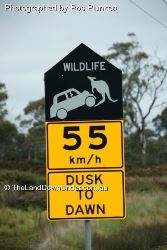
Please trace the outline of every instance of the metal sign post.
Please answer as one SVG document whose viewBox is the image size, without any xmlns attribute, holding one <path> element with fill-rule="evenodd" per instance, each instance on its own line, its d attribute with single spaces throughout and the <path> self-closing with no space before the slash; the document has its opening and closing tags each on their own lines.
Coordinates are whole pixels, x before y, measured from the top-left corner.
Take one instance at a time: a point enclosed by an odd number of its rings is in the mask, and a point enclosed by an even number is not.
<svg viewBox="0 0 167 250">
<path fill-rule="evenodd" d="M 91 250 L 92 249 L 91 244 L 91 221 L 89 220 L 85 220 L 85 250 Z"/>
</svg>

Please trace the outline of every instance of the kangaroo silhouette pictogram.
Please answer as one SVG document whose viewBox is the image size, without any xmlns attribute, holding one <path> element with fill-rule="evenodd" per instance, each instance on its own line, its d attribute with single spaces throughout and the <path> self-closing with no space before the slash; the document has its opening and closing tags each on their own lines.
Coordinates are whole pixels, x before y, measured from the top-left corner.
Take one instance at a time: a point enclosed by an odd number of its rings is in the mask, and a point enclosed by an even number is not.
<svg viewBox="0 0 167 250">
<path fill-rule="evenodd" d="M 94 93 L 94 89 L 96 89 L 98 93 L 100 93 L 102 97 L 102 100 L 95 105 L 96 106 L 97 106 L 103 103 L 103 101 L 104 103 L 106 99 L 106 95 L 111 102 L 116 102 L 119 100 L 113 100 L 111 97 L 108 85 L 104 80 L 99 80 L 95 81 L 96 77 L 92 77 L 88 76 L 86 77 L 91 81 L 92 93 Z"/>
</svg>

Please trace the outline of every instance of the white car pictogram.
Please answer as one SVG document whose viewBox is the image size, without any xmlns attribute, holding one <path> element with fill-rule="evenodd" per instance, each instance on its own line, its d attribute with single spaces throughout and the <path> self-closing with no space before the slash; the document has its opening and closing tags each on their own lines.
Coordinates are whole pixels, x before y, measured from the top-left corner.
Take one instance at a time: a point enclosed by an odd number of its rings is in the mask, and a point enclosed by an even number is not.
<svg viewBox="0 0 167 250">
<path fill-rule="evenodd" d="M 83 92 L 79 92 L 79 91 L 73 88 L 70 89 L 55 95 L 53 99 L 53 104 L 50 109 L 50 118 L 57 117 L 60 119 L 65 119 L 67 116 L 67 114 L 69 111 L 77 109 L 77 108 L 85 105 L 89 107 L 93 107 L 95 104 L 96 97 L 92 94 L 85 90 Z"/>
</svg>

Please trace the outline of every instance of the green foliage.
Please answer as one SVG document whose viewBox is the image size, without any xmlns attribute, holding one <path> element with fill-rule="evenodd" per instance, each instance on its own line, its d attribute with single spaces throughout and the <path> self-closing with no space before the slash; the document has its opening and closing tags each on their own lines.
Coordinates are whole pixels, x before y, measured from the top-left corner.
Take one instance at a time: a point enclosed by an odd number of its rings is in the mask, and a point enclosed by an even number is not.
<svg viewBox="0 0 167 250">
<path fill-rule="evenodd" d="M 166 242 L 167 226 L 167 225 L 160 225 L 159 224 L 155 225 L 134 227 L 127 227 L 126 230 L 121 230 L 118 234 L 114 234 L 107 237 L 100 235 L 97 233 L 94 234 L 93 239 L 93 245 L 96 250 L 123 250 L 121 249 L 128 250 L 149 250 L 154 249 L 160 245 L 160 244 L 164 244 Z"/>
<path fill-rule="evenodd" d="M 5 116 L 7 114 L 7 110 L 5 109 L 6 101 L 8 97 L 6 89 L 5 84 L 0 82 L 0 120 L 2 120 Z"/>
<path fill-rule="evenodd" d="M 153 123 L 156 129 L 157 133 L 157 135 L 160 135 L 162 131 L 163 132 L 164 132 L 165 135 L 167 135 L 167 106 L 162 112 L 161 114 L 157 116 L 153 119 Z"/>
<path fill-rule="evenodd" d="M 22 158 L 14 160 L 1 160 L 0 163 L 0 169 L 9 170 L 29 171 L 34 173 L 39 174 L 44 176 L 46 171 L 45 162 L 40 161 L 36 161 L 34 162 L 33 160 L 31 161 L 26 160 L 26 157 L 22 155 Z"/>
<path fill-rule="evenodd" d="M 27 124 L 29 124 L 34 127 L 43 127 L 43 123 L 45 119 L 45 105 L 44 98 L 41 98 L 41 99 L 34 101 L 29 102 L 29 103 L 24 109 L 24 114 L 26 115 L 27 119 L 21 121 L 21 125 L 23 126 Z"/>
<path fill-rule="evenodd" d="M 146 157 L 146 161 L 148 165 L 152 165 L 153 164 L 158 165 L 163 164 L 167 162 L 167 136 L 161 137 L 161 135 L 158 139 L 150 140 L 148 141 Z"/>
<path fill-rule="evenodd" d="M 11 159 L 14 157 L 16 150 L 19 151 L 18 144 L 21 144 L 22 139 L 22 135 L 20 135 L 18 134 L 16 126 L 10 122 L 6 120 L 0 120 L 0 146 L 1 144 L 0 151 L 0 159 Z"/>
<path fill-rule="evenodd" d="M 25 212 L 25 211 L 8 208 L 1 208 L 0 211 L 0 249 L 7 250 L 23 250 L 32 249 L 33 244 L 37 239 L 37 233 L 35 229 L 35 211 L 31 211 Z M 35 250 L 35 246 L 34 244 L 34 248 Z"/>
<path fill-rule="evenodd" d="M 0 141 L 2 142 L 6 141 L 6 143 L 10 143 L 11 142 L 13 137 L 16 137 L 17 133 L 17 131 L 16 126 L 8 121 L 4 120 L 0 120 Z"/>
<path fill-rule="evenodd" d="M 44 98 L 34 101 L 30 102 L 25 108 L 24 111 L 25 117 L 19 117 L 19 119 L 21 119 L 20 125 L 23 127 L 27 127 L 28 129 L 28 133 L 26 134 L 25 143 L 25 148 L 27 152 L 27 160 L 33 160 L 35 161 L 44 160 L 44 151 L 45 145 L 44 147 L 45 142 L 44 133 L 44 125 L 45 115 L 44 106 L 45 108 Z"/>
<path fill-rule="evenodd" d="M 131 134 L 125 137 L 125 154 L 126 164 L 127 166 L 140 165 L 141 163 L 141 157 L 142 159 L 141 153 L 142 155 L 141 150 L 139 142 L 139 137 L 137 133 L 133 133 L 135 134 Z"/>
<path fill-rule="evenodd" d="M 141 176 L 137 175 L 138 176 L 128 176 L 128 178 L 126 180 L 126 190 L 127 192 L 131 192 L 142 193 L 142 192 L 152 194 L 150 193 L 154 194 L 158 192 L 163 190 L 165 193 L 167 186 L 167 184 L 164 176 L 160 177 L 161 176 L 154 176 L 153 178 L 154 171 L 155 170 L 151 169 L 150 173 L 148 168 L 145 172 L 147 173 L 147 176 L 144 175 L 142 171 L 141 174 Z M 147 172 L 148 170 L 148 174 Z"/>
<path fill-rule="evenodd" d="M 167 161 L 167 137 L 165 136 L 159 136 L 159 138 L 158 139 L 154 131 L 149 129 L 145 129 L 145 135 L 147 142 L 145 158 L 145 163 L 146 161 L 147 166 L 165 164 Z M 140 141 L 139 134 L 137 133 L 131 133 L 125 137 L 125 155 L 126 165 L 129 167 L 135 165 L 142 165 L 142 154 L 140 145 Z"/>
<path fill-rule="evenodd" d="M 13 170 L 6 169 L 4 170 L 0 170 L 0 182 L 4 180 L 10 183 L 16 183 L 20 185 L 26 185 L 24 184 L 30 185 L 28 184 L 34 185 L 38 185 L 44 183 L 44 177 L 29 171 Z"/>
<path fill-rule="evenodd" d="M 45 182 L 45 178 L 36 174 L 27 171 L 13 170 L 1 170 L 0 173 L 0 185 L 2 192 L 1 190 L 0 199 L 0 205 L 2 206 L 6 206 L 14 208 L 20 208 L 26 210 L 33 207 L 33 208 L 38 207 L 43 209 L 47 207 L 46 206 L 45 191 L 40 191 L 36 190 L 34 191 L 30 191 L 14 190 L 14 184 L 15 186 L 15 190 L 17 185 L 19 186 L 18 189 L 22 187 L 25 188 L 26 185 L 27 189 L 30 186 L 38 186 L 43 184 L 44 186 Z M 4 185 L 8 185 L 9 184 L 11 188 L 8 192 L 3 189 Z"/>
<path fill-rule="evenodd" d="M 145 166 L 145 168 L 144 169 L 142 165 L 136 165 L 126 166 L 126 175 L 129 176 L 150 177 L 150 176 L 155 177 L 159 177 L 160 179 L 160 176 L 167 176 L 167 164 L 165 163 L 166 164 L 158 165 L 152 165 L 148 166 L 150 165 Z M 165 184 L 164 183 L 164 187 L 167 188 L 167 185 Z M 156 186 L 156 183 L 155 184 Z"/>
<path fill-rule="evenodd" d="M 1 205 L 8 207 L 13 208 L 21 209 L 26 211 L 30 209 L 40 208 L 41 209 L 46 209 L 46 196 L 44 191 L 11 191 L 13 190 L 9 191 L 7 195 L 3 192 L 0 197 Z"/>
</svg>

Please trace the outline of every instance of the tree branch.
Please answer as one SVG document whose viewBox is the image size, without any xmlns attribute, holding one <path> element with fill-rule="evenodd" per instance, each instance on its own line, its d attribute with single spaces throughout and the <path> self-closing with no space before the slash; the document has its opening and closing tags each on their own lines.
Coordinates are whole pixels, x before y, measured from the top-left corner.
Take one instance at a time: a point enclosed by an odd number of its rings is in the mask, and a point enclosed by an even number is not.
<svg viewBox="0 0 167 250">
<path fill-rule="evenodd" d="M 159 86 L 158 84 L 154 91 L 153 99 L 149 107 L 147 112 L 144 116 L 143 119 L 145 120 L 149 115 L 157 99 L 157 92 L 161 86 L 162 86 L 167 75 L 167 71 L 166 69 L 164 76 L 160 82 Z"/>
</svg>

